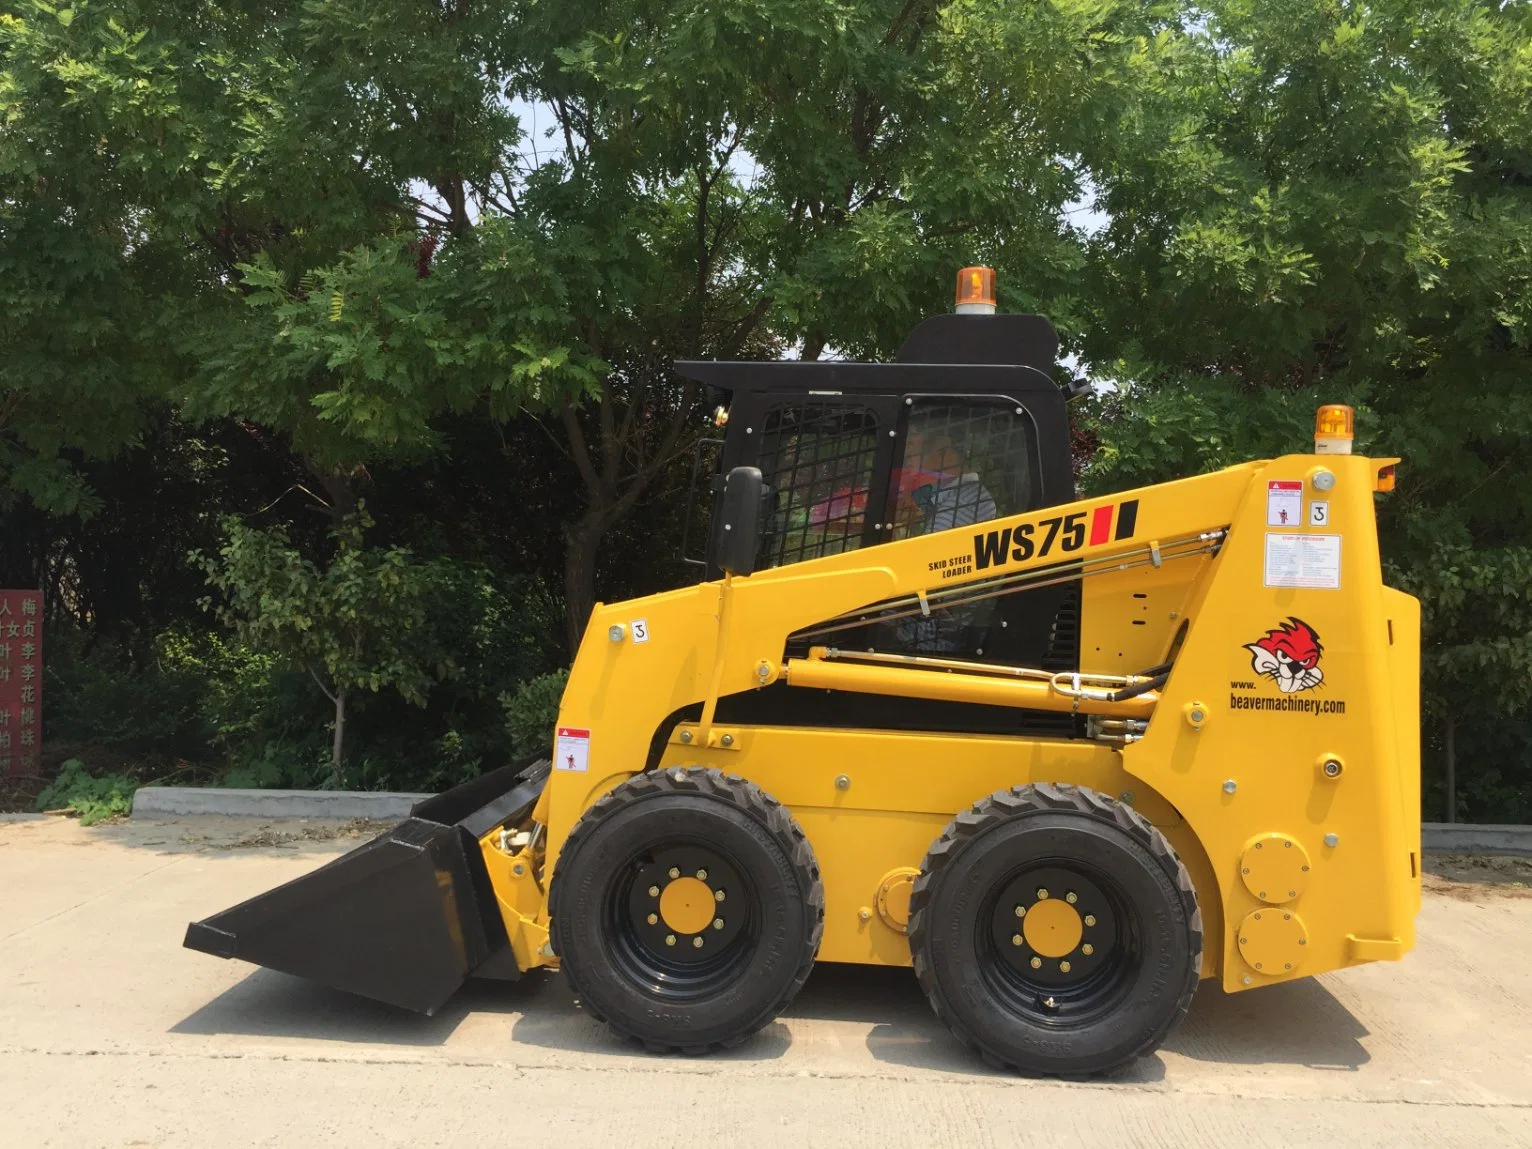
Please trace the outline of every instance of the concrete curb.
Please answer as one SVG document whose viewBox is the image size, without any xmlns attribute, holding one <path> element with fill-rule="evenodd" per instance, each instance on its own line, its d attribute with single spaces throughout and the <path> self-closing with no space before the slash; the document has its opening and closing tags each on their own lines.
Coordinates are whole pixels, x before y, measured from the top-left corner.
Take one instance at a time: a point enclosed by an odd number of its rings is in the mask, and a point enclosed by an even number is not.
<svg viewBox="0 0 1532 1149">
<path fill-rule="evenodd" d="M 273 818 L 400 820 L 407 817 L 413 804 L 433 795 L 421 793 L 275 790 L 150 786 L 136 790 L 131 816 L 146 819 L 204 815 Z M 1424 823 L 1422 827 L 1422 850 L 1431 853 L 1532 855 L 1532 826 Z"/>
<path fill-rule="evenodd" d="M 413 804 L 433 795 L 418 793 L 239 789 L 148 786 L 135 791 L 131 817 L 147 819 L 194 816 L 223 816 L 240 817 L 396 821 L 407 817 Z"/>
<path fill-rule="evenodd" d="M 1424 823 L 1422 827 L 1422 850 L 1428 853 L 1454 853 L 1484 855 L 1532 855 L 1532 826 L 1516 825 Z"/>
</svg>

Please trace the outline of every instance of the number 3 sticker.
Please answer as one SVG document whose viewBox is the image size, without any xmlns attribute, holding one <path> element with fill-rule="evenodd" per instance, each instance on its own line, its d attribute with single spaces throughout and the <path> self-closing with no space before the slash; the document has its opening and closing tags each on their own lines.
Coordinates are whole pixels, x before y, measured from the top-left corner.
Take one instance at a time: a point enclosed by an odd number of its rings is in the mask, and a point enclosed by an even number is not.
<svg viewBox="0 0 1532 1149">
<path fill-rule="evenodd" d="M 631 628 L 632 640 L 635 644 L 647 642 L 649 638 L 649 634 L 647 628 L 647 622 L 644 618 L 631 621 Z"/>
</svg>

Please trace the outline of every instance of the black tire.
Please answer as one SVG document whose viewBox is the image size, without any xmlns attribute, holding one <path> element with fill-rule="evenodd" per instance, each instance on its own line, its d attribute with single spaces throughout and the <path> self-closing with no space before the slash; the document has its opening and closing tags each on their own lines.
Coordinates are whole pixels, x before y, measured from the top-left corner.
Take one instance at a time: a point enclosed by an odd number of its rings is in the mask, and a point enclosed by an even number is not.
<svg viewBox="0 0 1532 1149">
<path fill-rule="evenodd" d="M 672 768 L 635 776 L 595 802 L 576 825 L 558 856 L 550 892 L 551 942 L 584 1009 L 616 1031 L 655 1052 L 703 1053 L 736 1045 L 771 1021 L 791 1003 L 812 969 L 823 930 L 824 896 L 818 865 L 805 835 L 785 808 L 753 783 L 714 769 Z M 667 881 L 701 879 L 718 904 L 718 916 L 689 934 L 666 919 L 657 921 Z"/>
<path fill-rule="evenodd" d="M 929 850 L 912 893 L 909 937 L 915 972 L 936 1014 L 960 1040 L 993 1066 L 1035 1075 L 1086 1076 L 1113 1071 L 1156 1049 L 1186 1013 L 1199 981 L 1203 941 L 1201 916 L 1188 872 L 1165 837 L 1131 808 L 1088 789 L 1039 783 L 996 793 L 958 815 Z M 1041 915 L 1038 907 L 1049 897 L 1066 900 L 1077 917 L 1057 934 L 1043 933 L 1041 923 L 1068 916 L 1057 900 Z M 1023 930 L 1039 922 L 1036 938 Z"/>
</svg>

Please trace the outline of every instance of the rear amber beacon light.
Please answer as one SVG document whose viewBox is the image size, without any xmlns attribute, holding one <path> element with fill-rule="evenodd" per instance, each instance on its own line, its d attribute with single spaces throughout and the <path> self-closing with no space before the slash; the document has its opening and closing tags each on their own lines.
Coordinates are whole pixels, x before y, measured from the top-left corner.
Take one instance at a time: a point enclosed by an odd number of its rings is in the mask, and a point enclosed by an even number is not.
<svg viewBox="0 0 1532 1149">
<path fill-rule="evenodd" d="M 1316 413 L 1315 432 L 1315 454 L 1351 454 L 1354 432 L 1354 412 L 1350 406 L 1333 404 L 1321 406 Z"/>
<path fill-rule="evenodd" d="M 977 266 L 964 268 L 958 273 L 955 311 L 960 314 L 993 314 L 996 309 L 995 286 L 995 273 L 992 268 Z"/>
</svg>

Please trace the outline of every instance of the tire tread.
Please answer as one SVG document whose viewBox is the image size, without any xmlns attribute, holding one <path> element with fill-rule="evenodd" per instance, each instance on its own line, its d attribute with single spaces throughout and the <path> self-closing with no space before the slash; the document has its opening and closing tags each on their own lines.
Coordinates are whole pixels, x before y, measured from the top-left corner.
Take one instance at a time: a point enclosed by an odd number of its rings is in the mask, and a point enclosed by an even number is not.
<svg viewBox="0 0 1532 1149">
<path fill-rule="evenodd" d="M 1156 1050 L 1187 1013 L 1200 978 L 1204 940 L 1202 917 L 1189 872 L 1165 835 L 1134 809 L 1097 791 L 1068 784 L 1031 783 L 995 792 L 956 815 L 929 849 L 912 890 L 909 938 L 915 973 L 936 1015 L 962 1045 L 992 1067 L 1012 1071 L 1025 1071 L 967 1029 L 947 1007 L 924 952 L 929 919 L 930 888 L 945 866 L 969 843 L 998 821 L 1035 812 L 1071 812 L 1118 827 L 1147 851 L 1174 884 L 1188 919 L 1192 956 L 1176 1008 L 1167 1021 L 1130 1052 L 1094 1072 L 1109 1074 Z"/>
<path fill-rule="evenodd" d="M 650 1053 L 696 1056 L 735 1047 L 789 1007 L 812 971 L 822 938 L 825 900 L 821 875 L 814 852 L 800 826 L 783 804 L 751 781 L 715 768 L 670 767 L 636 775 L 607 792 L 581 816 L 560 850 L 560 858 L 574 858 L 583 844 L 608 817 L 625 808 L 660 795 L 679 793 L 703 796 L 729 804 L 752 818 L 780 843 L 789 847 L 787 853 L 801 889 L 808 890 L 804 905 L 812 920 L 804 958 L 778 999 L 764 1008 L 757 1023 L 725 1039 L 704 1044 L 660 1043 L 604 1015 L 585 997 L 574 969 L 565 964 L 561 970 L 587 1013 L 623 1039 L 635 1041 Z M 561 953 L 558 914 L 553 915 L 549 937 L 555 953 Z M 556 905 L 560 879 L 557 865 L 549 891 L 549 905 Z"/>
</svg>

